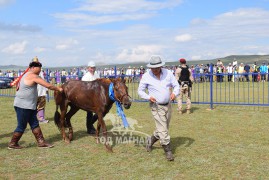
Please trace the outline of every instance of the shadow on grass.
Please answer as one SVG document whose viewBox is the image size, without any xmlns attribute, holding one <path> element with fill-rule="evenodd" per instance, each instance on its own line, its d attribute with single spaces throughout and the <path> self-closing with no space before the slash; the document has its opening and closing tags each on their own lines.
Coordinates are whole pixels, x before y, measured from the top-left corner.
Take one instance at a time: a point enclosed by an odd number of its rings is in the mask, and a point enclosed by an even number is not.
<svg viewBox="0 0 269 180">
<path fill-rule="evenodd" d="M 170 139 L 171 141 L 170 140 L 171 145 L 172 153 L 175 153 L 176 149 L 181 146 L 188 147 L 189 147 L 193 144 L 195 140 L 191 138 L 187 137 L 175 137 Z M 163 149 L 163 147 L 161 146 L 157 146 L 157 147 L 153 145 L 153 150 L 156 149 Z M 160 141 L 155 142 L 157 143 Z"/>
<path fill-rule="evenodd" d="M 70 142 L 78 140 L 82 138 L 87 137 L 95 138 L 95 135 L 92 135 L 88 134 L 86 128 L 84 130 L 80 130 L 76 131 L 73 132 L 73 140 Z M 59 132 L 55 134 L 46 138 L 46 134 L 44 134 L 45 138 L 48 142 L 52 143 L 60 141 L 63 141 L 62 135 L 60 131 L 57 131 Z M 111 125 L 106 126 L 108 131 L 110 129 L 114 126 Z M 66 134 L 68 137 L 68 131 L 66 128 Z M 102 132 L 100 132 L 100 137 L 102 137 Z"/>
<path fill-rule="evenodd" d="M 0 135 L 0 139 L 8 137 L 10 137 L 11 139 L 13 132 L 8 132 L 10 133 L 2 134 Z"/>
<path fill-rule="evenodd" d="M 172 152 L 174 153 L 177 148 L 184 145 L 184 147 L 189 147 L 193 144 L 195 140 L 191 138 L 187 137 L 175 137 L 171 138 L 171 140 Z"/>
<path fill-rule="evenodd" d="M 0 145 L 0 149 L 4 149 L 7 148 L 8 144 L 10 141 L 12 137 L 13 133 L 13 131 L 8 133 L 2 134 L 0 136 L 0 141 L 1 141 Z M 4 141 L 4 143 L 2 139 L 3 139 L 4 138 L 9 138 L 8 141 Z M 28 133 L 29 129 L 25 129 L 24 135 L 26 133 Z M 23 140 L 19 141 L 20 145 L 22 142 L 22 144 L 26 142 Z"/>
<path fill-rule="evenodd" d="M 193 113 L 201 108 L 197 107 L 192 107 L 191 110 L 192 114 Z M 187 111 L 187 109 L 184 109 L 183 108 L 182 113 L 186 113 Z"/>
<path fill-rule="evenodd" d="M 4 138 L 9 137 L 11 138 L 13 134 L 13 131 L 8 133 L 2 134 L 0 134 L 0 139 Z M 27 127 L 27 129 L 25 129 L 24 134 L 29 132 L 30 131 Z M 15 130 L 15 129 L 14 128 L 14 130 Z"/>
<path fill-rule="evenodd" d="M 201 108 L 196 107 L 192 107 L 191 109 L 193 113 L 194 112 L 200 109 Z"/>
</svg>

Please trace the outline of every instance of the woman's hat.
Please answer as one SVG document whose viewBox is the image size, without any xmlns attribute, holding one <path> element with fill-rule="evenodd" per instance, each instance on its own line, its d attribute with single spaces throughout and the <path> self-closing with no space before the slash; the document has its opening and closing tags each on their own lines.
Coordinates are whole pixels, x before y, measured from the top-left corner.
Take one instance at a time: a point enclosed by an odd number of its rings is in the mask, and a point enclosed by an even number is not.
<svg viewBox="0 0 269 180">
<path fill-rule="evenodd" d="M 150 61 L 149 65 L 148 63 L 147 66 L 149 68 L 156 68 L 161 67 L 166 64 L 165 63 L 164 61 L 163 63 L 160 56 L 151 56 Z"/>
</svg>

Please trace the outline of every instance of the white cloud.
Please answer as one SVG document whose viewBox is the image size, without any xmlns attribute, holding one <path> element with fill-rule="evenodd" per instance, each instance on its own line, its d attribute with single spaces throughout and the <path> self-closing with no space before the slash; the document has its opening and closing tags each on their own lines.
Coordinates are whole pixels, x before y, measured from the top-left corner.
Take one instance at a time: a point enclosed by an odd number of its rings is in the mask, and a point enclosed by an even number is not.
<svg viewBox="0 0 269 180">
<path fill-rule="evenodd" d="M 68 13 L 58 13 L 52 14 L 55 18 L 59 20 L 60 26 L 78 28 L 82 26 L 86 26 L 93 25 L 109 23 L 114 22 L 118 22 L 132 20 L 138 20 L 147 19 L 157 15 L 157 11 L 163 9 L 168 8 L 172 8 L 181 4 L 183 0 L 169 0 L 162 2 L 151 1 L 141 0 L 132 1 L 120 0 L 115 1 L 105 0 L 89 0 L 84 2 L 79 8 L 73 9 Z"/>
<path fill-rule="evenodd" d="M 115 58 L 121 62 L 147 62 L 151 55 L 156 54 L 161 54 L 162 50 L 162 46 L 158 45 L 141 45 L 131 49 L 123 49 Z"/>
<path fill-rule="evenodd" d="M 14 0 L 0 0 L 0 6 L 4 6 L 12 3 L 16 1 Z"/>
<path fill-rule="evenodd" d="M 37 32 L 41 31 L 41 28 L 37 26 L 30 25 L 24 24 L 8 24 L 1 22 L 0 23 L 0 31 L 11 31 L 20 32 L 18 31 L 24 32 L 22 31 L 27 32 Z"/>
<path fill-rule="evenodd" d="M 44 48 L 40 47 L 36 47 L 35 49 L 34 47 L 34 52 L 38 53 L 45 52 L 47 50 Z"/>
<path fill-rule="evenodd" d="M 183 0 L 170 0 L 162 2 L 151 1 L 143 0 L 128 1 L 124 0 L 111 1 L 109 0 L 89 0 L 85 2 L 87 3 L 81 5 L 81 7 L 73 10 L 76 11 L 85 11 L 94 12 L 100 14 L 112 14 L 129 13 L 143 11 L 152 11 L 161 9 L 166 8 L 170 8 L 178 5 L 182 3 Z"/>
<path fill-rule="evenodd" d="M 238 9 L 229 11 L 207 19 L 197 18 L 192 19 L 184 28 L 180 24 L 178 29 L 166 25 L 163 19 L 162 14 L 166 7 L 172 8 L 182 1 L 150 1 L 151 4 L 139 4 L 143 0 L 130 2 L 126 1 L 113 1 L 110 9 L 105 9 L 104 13 L 101 12 L 101 5 L 106 3 L 110 5 L 110 1 L 100 1 L 87 1 L 94 3 L 93 10 L 74 9 L 65 13 L 61 13 L 55 14 L 62 25 L 71 27 L 73 28 L 57 29 L 59 27 L 53 27 L 37 33 L 29 33 L 29 31 L 19 32 L 19 35 L 14 35 L 14 31 L 2 31 L 0 38 L 1 64 L 7 64 L 11 62 L 20 62 L 22 55 L 12 56 L 8 53 L 25 53 L 23 56 L 28 57 L 32 57 L 34 53 L 46 60 L 46 66 L 53 66 L 86 65 L 89 60 L 93 60 L 98 64 L 112 64 L 134 62 L 148 62 L 151 55 L 158 54 L 170 61 L 172 60 L 176 61 L 179 57 L 183 57 L 188 60 L 207 59 L 212 59 L 220 57 L 224 57 L 233 54 L 243 55 L 246 54 L 265 54 L 269 52 L 269 36 L 268 32 L 269 26 L 269 11 L 262 9 Z M 160 16 L 160 18 L 153 19 L 154 27 L 149 20 L 143 20 L 156 15 Z M 80 28 L 83 26 L 96 25 L 102 23 L 112 23 L 110 24 L 102 24 L 96 27 L 88 27 Z M 123 3 L 122 7 L 118 7 L 113 3 Z M 131 7 L 131 3 L 139 3 L 136 7 Z M 131 22 L 127 20 L 139 20 L 144 21 Z M 130 13 L 123 8 L 131 8 Z M 154 3 L 159 3 L 160 7 L 156 7 Z M 9 42 L 21 42 L 11 45 Z M 63 30 L 71 30 L 68 34 Z M 113 23 L 126 21 L 128 23 Z M 53 34 L 55 31 L 62 34 Z M 12 60 L 17 58 L 17 61 L 10 61 Z M 4 27 L 13 27 L 8 25 Z M 148 7 L 153 4 L 152 8 Z M 24 41 L 28 43 L 23 44 Z"/>
<path fill-rule="evenodd" d="M 15 43 L 10 45 L 7 47 L 3 49 L 2 48 L 2 52 L 10 54 L 24 54 L 26 51 L 25 52 L 26 46 L 28 43 L 27 41 L 23 41 L 21 42 Z"/>
<path fill-rule="evenodd" d="M 181 34 L 183 35 L 179 35 L 175 37 L 175 41 L 180 42 L 185 42 L 190 41 L 194 38 L 189 34 Z"/>
<path fill-rule="evenodd" d="M 149 18 L 154 16 L 154 14 L 153 13 L 149 13 L 131 14 L 113 15 L 114 16 L 108 15 L 100 16 L 96 16 L 79 13 L 68 13 L 64 14 L 54 14 L 54 17 L 57 18 L 64 20 L 60 22 L 60 26 L 67 27 L 75 27 L 88 26 L 102 24 L 114 22 L 118 22 L 130 20 L 140 20 Z"/>
<path fill-rule="evenodd" d="M 190 57 L 192 58 L 189 60 L 199 60 L 203 57 L 200 55 L 195 55 Z"/>
<path fill-rule="evenodd" d="M 74 39 L 67 39 L 69 40 L 64 40 L 64 41 L 58 44 L 57 44 L 55 48 L 58 50 L 66 50 L 72 48 L 73 46 L 78 44 L 78 41 Z"/>
<path fill-rule="evenodd" d="M 210 19 L 206 19 L 196 18 L 192 20 L 190 26 L 178 30 L 174 46 L 177 48 L 173 50 L 172 54 L 176 54 L 177 49 L 179 49 L 187 59 L 195 59 L 200 56 L 203 59 L 212 59 L 229 55 L 234 54 L 242 55 L 247 54 L 257 54 L 260 52 L 268 52 L 268 43 L 264 43 L 269 40 L 269 35 L 267 29 L 269 29 L 269 11 L 258 8 L 243 8 L 224 13 Z M 176 43 L 178 42 L 185 42 L 183 43 Z"/>
</svg>

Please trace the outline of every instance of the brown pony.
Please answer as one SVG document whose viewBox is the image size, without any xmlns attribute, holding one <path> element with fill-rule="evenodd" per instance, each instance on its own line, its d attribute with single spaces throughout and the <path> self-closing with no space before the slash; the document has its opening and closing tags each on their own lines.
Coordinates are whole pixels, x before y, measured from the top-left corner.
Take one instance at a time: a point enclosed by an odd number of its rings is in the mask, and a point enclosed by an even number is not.
<svg viewBox="0 0 269 180">
<path fill-rule="evenodd" d="M 80 109 L 87 111 L 91 111 L 97 114 L 98 118 L 97 130 L 96 131 L 97 143 L 100 143 L 99 137 L 100 127 L 102 127 L 102 130 L 105 137 L 105 145 L 108 150 L 112 152 L 112 148 L 108 145 L 107 140 L 107 131 L 105 123 L 103 118 L 109 111 L 113 105 L 114 101 L 110 99 L 109 94 L 109 87 L 112 82 L 114 87 L 113 90 L 115 99 L 123 105 L 125 109 L 129 109 L 131 105 L 131 101 L 129 100 L 128 89 L 126 85 L 124 80 L 119 79 L 107 79 L 101 78 L 94 81 L 88 82 L 85 81 L 71 80 L 62 85 L 63 92 L 61 93 L 55 90 L 54 97 L 56 104 L 56 111 L 54 117 L 55 124 L 56 124 L 61 132 L 64 141 L 68 143 L 72 140 L 73 136 L 73 129 L 70 120 L 73 115 Z M 67 138 L 65 131 L 65 127 L 69 129 L 68 136 Z M 60 105 L 61 114 L 57 111 Z M 70 109 L 67 113 L 68 106 L 70 106 Z"/>
</svg>

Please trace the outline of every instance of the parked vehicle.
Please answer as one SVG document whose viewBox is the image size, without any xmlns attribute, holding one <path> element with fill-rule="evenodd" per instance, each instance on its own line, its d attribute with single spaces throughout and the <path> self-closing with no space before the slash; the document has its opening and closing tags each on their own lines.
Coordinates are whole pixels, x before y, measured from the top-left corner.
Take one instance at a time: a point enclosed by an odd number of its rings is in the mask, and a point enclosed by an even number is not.
<svg viewBox="0 0 269 180">
<path fill-rule="evenodd" d="M 11 88 L 11 84 L 12 80 L 10 78 L 4 77 L 0 77 L 0 80 L 5 82 L 7 87 L 5 88 Z"/>
<path fill-rule="evenodd" d="M 8 83 L 6 81 L 0 80 L 0 89 L 4 89 L 8 88 Z"/>
</svg>

